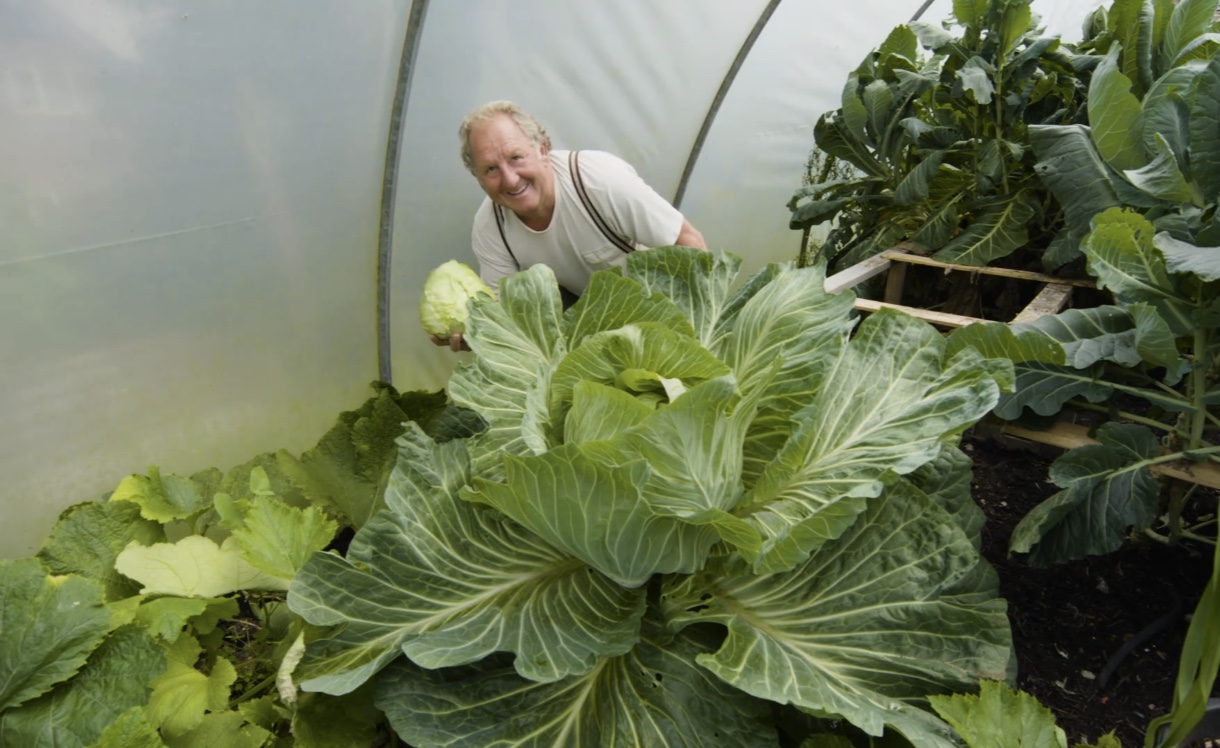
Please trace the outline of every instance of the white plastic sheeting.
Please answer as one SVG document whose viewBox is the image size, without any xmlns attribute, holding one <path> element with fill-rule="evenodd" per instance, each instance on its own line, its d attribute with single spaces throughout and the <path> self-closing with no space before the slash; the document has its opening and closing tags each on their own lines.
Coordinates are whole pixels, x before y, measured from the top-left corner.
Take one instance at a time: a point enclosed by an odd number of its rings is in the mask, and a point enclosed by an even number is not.
<svg viewBox="0 0 1220 748">
<path fill-rule="evenodd" d="M 112 489 L 123 476 L 157 463 L 167 473 L 231 466 L 264 450 L 308 448 L 341 411 L 360 404 L 378 373 L 376 298 L 381 185 L 400 56 L 411 5 L 405 0 L 179 0 L 0 0 L 0 339 L 0 508 L 0 558 L 34 552 L 62 508 Z M 440 388 L 459 357 L 430 345 L 417 326 L 416 307 L 423 275 L 446 258 L 470 261 L 469 220 L 482 195 L 457 158 L 456 126 L 464 112 L 492 98 L 516 99 L 546 122 L 558 147 L 609 149 L 627 158 L 662 194 L 672 198 L 713 97 L 767 3 L 760 0 L 571 0 L 435 0 L 426 6 L 402 132 L 389 285 L 393 382 L 399 389 Z M 743 63 L 704 143 L 681 207 L 714 247 L 742 253 L 748 270 L 795 255 L 799 236 L 788 230 L 785 201 L 800 180 L 816 116 L 835 107 L 847 73 L 894 27 L 919 9 L 917 0 L 858 0 L 850 4 L 789 0 L 780 3 Z M 1072 39 L 1097 0 L 1034 0 L 1051 31 Z M 937 0 L 922 17 L 937 22 L 951 13 L 950 0 Z"/>
</svg>

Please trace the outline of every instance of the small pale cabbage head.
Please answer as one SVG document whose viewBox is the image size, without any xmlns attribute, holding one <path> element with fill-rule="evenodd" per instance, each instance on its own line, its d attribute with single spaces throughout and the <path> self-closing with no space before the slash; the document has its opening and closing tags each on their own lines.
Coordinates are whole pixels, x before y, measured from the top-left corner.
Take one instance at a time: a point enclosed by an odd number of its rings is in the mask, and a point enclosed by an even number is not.
<svg viewBox="0 0 1220 748">
<path fill-rule="evenodd" d="M 419 309 L 421 324 L 428 333 L 442 337 L 465 333 L 465 325 L 468 315 L 468 301 L 481 294 L 490 297 L 494 295 L 492 290 L 468 265 L 451 259 L 431 272 L 424 284 Z"/>
</svg>

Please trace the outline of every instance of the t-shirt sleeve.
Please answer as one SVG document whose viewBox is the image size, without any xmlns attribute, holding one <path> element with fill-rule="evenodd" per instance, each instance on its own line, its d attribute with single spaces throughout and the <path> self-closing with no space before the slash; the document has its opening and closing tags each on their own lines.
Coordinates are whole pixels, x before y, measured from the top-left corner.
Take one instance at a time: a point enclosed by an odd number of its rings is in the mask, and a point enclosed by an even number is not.
<svg viewBox="0 0 1220 748">
<path fill-rule="evenodd" d="M 598 211 L 624 236 L 634 243 L 649 248 L 674 244 L 679 235 L 684 221 L 683 215 L 641 178 L 629 163 L 611 154 L 600 151 L 581 151 L 579 155 L 579 168 L 585 187 Z"/>
<path fill-rule="evenodd" d="M 499 280 L 518 271 L 517 263 L 506 249 L 495 220 L 491 200 L 485 199 L 476 213 L 472 229 L 472 249 L 479 266 L 479 275 L 484 282 L 491 286 L 498 296 L 498 284 Z"/>
</svg>

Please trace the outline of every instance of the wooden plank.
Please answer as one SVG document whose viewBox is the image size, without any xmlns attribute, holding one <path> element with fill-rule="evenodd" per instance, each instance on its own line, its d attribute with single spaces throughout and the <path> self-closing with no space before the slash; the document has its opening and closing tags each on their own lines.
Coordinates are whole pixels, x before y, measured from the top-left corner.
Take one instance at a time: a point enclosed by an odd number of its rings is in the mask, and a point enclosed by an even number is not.
<svg viewBox="0 0 1220 748">
<path fill-rule="evenodd" d="M 1074 290 L 1072 286 L 1056 283 L 1047 283 L 1035 297 L 1011 322 L 1020 323 L 1030 322 L 1043 316 L 1057 313 L 1065 308 Z"/>
<path fill-rule="evenodd" d="M 868 312 L 875 312 L 882 308 L 896 309 L 938 326 L 956 328 L 963 327 L 970 324 L 989 322 L 982 319 L 918 308 L 860 298 L 857 298 L 854 305 L 855 309 Z"/>
<path fill-rule="evenodd" d="M 891 261 L 881 255 L 875 255 L 825 279 L 824 286 L 826 292 L 836 294 L 859 284 L 886 271 L 891 266 Z"/>
<path fill-rule="evenodd" d="M 998 426 L 992 423 L 1000 433 L 1039 443 L 1067 449 L 1100 443 L 1088 436 L 1088 426 L 1059 420 L 1050 430 L 1031 430 L 1008 422 Z M 1197 463 L 1180 461 L 1151 466 L 1149 469 L 1154 473 L 1220 490 L 1220 466 L 1212 462 L 1203 462 Z"/>
<path fill-rule="evenodd" d="M 878 255 L 892 261 L 941 268 L 947 271 L 959 271 L 1066 285 L 1091 288 L 1095 287 L 1094 280 L 1062 278 L 1054 276 L 1026 271 L 986 266 L 974 266 L 940 262 L 924 256 L 912 254 L 898 249 L 890 249 Z"/>
</svg>

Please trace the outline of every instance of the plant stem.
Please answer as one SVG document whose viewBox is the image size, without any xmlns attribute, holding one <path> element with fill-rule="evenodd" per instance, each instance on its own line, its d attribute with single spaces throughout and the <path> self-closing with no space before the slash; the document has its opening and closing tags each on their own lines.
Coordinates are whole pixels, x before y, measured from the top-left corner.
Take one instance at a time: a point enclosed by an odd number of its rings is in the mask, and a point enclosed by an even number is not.
<svg viewBox="0 0 1220 748">
<path fill-rule="evenodd" d="M 254 686 L 245 690 L 241 695 L 229 701 L 229 708 L 231 709 L 246 701 L 261 695 L 269 686 L 274 685 L 276 678 L 276 674 L 272 674 Z"/>
<path fill-rule="evenodd" d="M 1122 419 L 1141 424 L 1170 433 L 1176 434 L 1180 436 L 1186 435 L 1174 427 L 1159 421 L 1124 411 L 1118 411 L 1117 414 Z M 1110 409 L 1104 406 L 1086 402 L 1074 400 L 1072 406 L 1107 414 L 1111 413 Z"/>
</svg>

